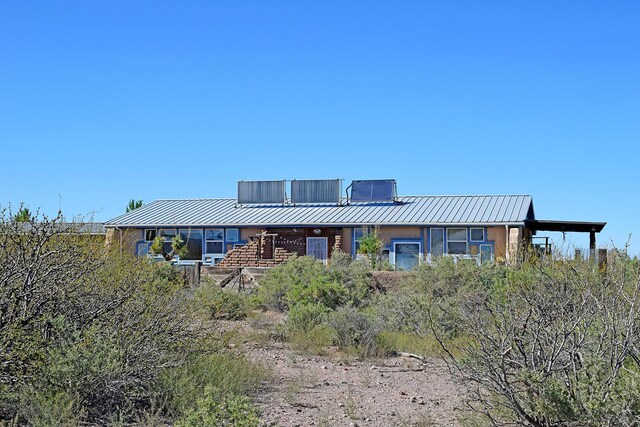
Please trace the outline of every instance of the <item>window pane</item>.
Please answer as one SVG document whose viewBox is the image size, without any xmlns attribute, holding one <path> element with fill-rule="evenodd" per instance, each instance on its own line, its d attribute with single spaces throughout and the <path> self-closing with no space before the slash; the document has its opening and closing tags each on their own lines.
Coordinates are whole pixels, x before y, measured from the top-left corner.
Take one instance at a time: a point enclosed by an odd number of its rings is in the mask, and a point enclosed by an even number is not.
<svg viewBox="0 0 640 427">
<path fill-rule="evenodd" d="M 327 257 L 328 239 L 325 237 L 308 237 L 307 242 L 306 255 L 314 258 L 318 260 L 325 261 Z"/>
<path fill-rule="evenodd" d="M 410 270 L 417 266 L 419 262 L 419 244 L 415 243 L 395 243 L 395 264 L 397 269 Z"/>
<path fill-rule="evenodd" d="M 160 230 L 160 236 L 171 239 L 172 237 L 176 235 L 176 230 L 172 229 L 164 229 Z"/>
<path fill-rule="evenodd" d="M 200 260 L 202 257 L 202 229 L 180 229 L 180 236 L 187 248 L 187 254 L 181 259 L 188 260 Z"/>
<path fill-rule="evenodd" d="M 462 241 L 466 242 L 467 238 L 466 229 L 464 228 L 450 228 L 448 229 L 447 230 L 447 240 L 452 241 Z"/>
<path fill-rule="evenodd" d="M 481 245 L 480 248 L 480 255 L 481 263 L 485 263 L 490 262 L 492 261 L 493 249 L 494 248 L 490 245 Z"/>
<path fill-rule="evenodd" d="M 222 229 L 207 229 L 205 233 L 207 233 L 205 235 L 207 240 L 223 240 L 224 238 L 224 230 Z"/>
<path fill-rule="evenodd" d="M 484 229 L 482 228 L 471 228 L 470 233 L 470 239 L 473 241 L 484 241 Z"/>
<path fill-rule="evenodd" d="M 448 242 L 447 247 L 447 253 L 450 254 L 466 254 L 467 252 L 467 246 L 466 242 Z"/>
<path fill-rule="evenodd" d="M 431 252 L 432 256 L 442 256 L 444 253 L 444 229 L 435 229 L 431 228 Z"/>
<path fill-rule="evenodd" d="M 227 229 L 226 232 L 226 241 L 231 242 L 237 242 L 239 239 L 239 230 L 237 229 Z"/>
<path fill-rule="evenodd" d="M 138 257 L 143 257 L 148 255 L 149 251 L 149 246 L 150 246 L 148 242 L 138 242 L 136 246 L 136 252 Z"/>
<path fill-rule="evenodd" d="M 223 243 L 220 241 L 214 242 L 208 241 L 206 244 L 206 253 L 214 254 L 223 253 Z"/>
<path fill-rule="evenodd" d="M 153 241 L 156 237 L 156 230 L 154 229 L 146 229 L 145 232 L 145 240 L 148 241 Z"/>
</svg>

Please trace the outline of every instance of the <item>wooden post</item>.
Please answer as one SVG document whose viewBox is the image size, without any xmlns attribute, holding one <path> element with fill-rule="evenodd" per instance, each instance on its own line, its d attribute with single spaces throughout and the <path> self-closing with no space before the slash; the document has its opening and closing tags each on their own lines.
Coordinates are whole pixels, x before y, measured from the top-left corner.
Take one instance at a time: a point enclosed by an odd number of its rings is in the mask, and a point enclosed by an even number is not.
<svg viewBox="0 0 640 427">
<path fill-rule="evenodd" d="M 596 246 L 596 235 L 595 228 L 592 228 L 590 232 L 590 254 L 589 256 L 591 260 L 595 260 Z"/>
<path fill-rule="evenodd" d="M 574 251 L 574 260 L 582 260 L 583 258 L 583 257 L 581 249 L 577 249 L 577 247 Z"/>
<path fill-rule="evenodd" d="M 598 257 L 599 267 L 600 271 L 605 271 L 607 267 L 607 253 L 608 255 L 607 249 L 599 249 L 598 252 Z"/>
</svg>

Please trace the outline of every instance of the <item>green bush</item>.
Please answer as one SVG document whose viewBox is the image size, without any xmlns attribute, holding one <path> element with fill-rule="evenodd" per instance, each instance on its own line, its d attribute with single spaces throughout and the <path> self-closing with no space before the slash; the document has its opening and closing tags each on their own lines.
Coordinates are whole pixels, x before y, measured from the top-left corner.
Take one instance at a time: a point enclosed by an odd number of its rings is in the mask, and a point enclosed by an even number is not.
<svg viewBox="0 0 640 427">
<path fill-rule="evenodd" d="M 372 293 L 371 276 L 371 265 L 365 260 L 354 260 L 350 255 L 340 251 L 337 251 L 333 253 L 328 266 L 328 275 L 332 281 L 342 284 L 346 289 L 350 305 L 358 307 L 364 304 Z"/>
<path fill-rule="evenodd" d="M 359 311 L 352 307 L 342 307 L 335 311 L 329 318 L 329 324 L 335 331 L 335 343 L 342 349 L 355 351 L 360 356 L 365 357 L 369 356 L 380 355 L 380 351 L 385 349 L 378 347 L 378 336 L 382 330 L 379 323 L 375 321 L 372 317 Z"/>
<path fill-rule="evenodd" d="M 43 218 L 25 225 L 16 223 L 1 211 L 0 216 L 0 263 L 3 279 L 0 294 L 3 314 L 0 318 L 0 423 L 14 423 L 18 425 L 104 425 L 114 422 L 129 424 L 152 414 L 169 421 L 181 416 L 190 406 L 179 400 L 188 395 L 193 406 L 196 393 L 201 393 L 206 385 L 219 385 L 221 377 L 229 384 L 247 383 L 245 386 L 223 386 L 243 393 L 260 378 L 250 364 L 197 363 L 218 353 L 224 346 L 215 329 L 207 329 L 193 316 L 195 304 L 178 273 L 167 264 L 151 262 L 121 253 L 117 248 L 105 248 L 104 243 L 75 232 L 76 225 L 64 223 L 61 215 L 53 220 Z M 187 386 L 185 381 L 167 382 L 165 378 L 181 371 L 176 379 L 188 377 L 192 380 Z M 200 374 L 188 370 L 200 366 Z M 214 372 L 222 364 L 224 372 Z M 188 387 L 197 387 L 191 395 Z"/>
<path fill-rule="evenodd" d="M 217 284 L 206 281 L 205 280 L 195 292 L 194 295 L 196 302 L 201 308 L 210 318 L 215 319 L 240 320 L 246 318 L 249 311 L 249 304 L 247 295 L 239 292 L 221 289 Z"/>
<path fill-rule="evenodd" d="M 258 305 L 266 309 L 285 311 L 290 307 L 298 302 L 307 303 L 319 302 L 333 308 L 347 304 L 359 306 L 365 303 L 371 291 L 371 280 L 370 267 L 366 261 L 355 261 L 348 255 L 338 251 L 333 254 L 328 266 L 309 257 L 295 258 L 269 271 L 260 282 L 256 298 Z"/>
<path fill-rule="evenodd" d="M 310 283 L 295 283 L 287 292 L 284 298 L 290 308 L 300 304 L 304 305 L 317 304 L 333 309 L 346 303 L 348 299 L 347 290 L 342 284 L 332 281 L 327 276 L 320 276 L 312 279 Z"/>
<path fill-rule="evenodd" d="M 335 332 L 332 328 L 325 324 L 318 324 L 307 332 L 298 330 L 289 331 L 288 340 L 294 350 L 302 351 L 308 353 L 322 355 L 326 353 L 326 348 L 332 345 L 334 338 Z"/>
<path fill-rule="evenodd" d="M 326 273 L 326 269 L 322 262 L 316 260 L 310 257 L 295 257 L 287 262 L 272 269 L 261 279 L 256 299 L 259 305 L 266 309 L 285 311 L 289 306 L 286 297 L 287 292 L 295 286 L 308 286 L 319 277 L 323 277 Z"/>
<path fill-rule="evenodd" d="M 211 387 L 206 387 L 203 395 L 197 399 L 195 408 L 187 412 L 186 415 L 175 423 L 175 427 L 257 427 L 259 424 L 259 418 L 257 410 L 253 407 L 249 399 L 245 396 L 231 395 L 227 395 L 221 398 L 219 391 Z"/>
<path fill-rule="evenodd" d="M 307 333 L 316 326 L 326 322 L 328 313 L 332 310 L 321 304 L 315 303 L 301 303 L 294 306 L 289 310 L 287 320 L 285 324 L 288 333 L 297 332 Z"/>
<path fill-rule="evenodd" d="M 166 409 L 169 416 L 175 417 L 194 409 L 194 404 L 208 387 L 216 390 L 216 397 L 221 398 L 228 395 L 247 395 L 254 394 L 269 376 L 268 370 L 261 364 L 252 362 L 242 355 L 219 349 L 218 353 L 188 358 L 181 366 L 164 371 L 160 383 L 157 387 L 158 394 L 155 400 L 166 403 Z"/>
</svg>

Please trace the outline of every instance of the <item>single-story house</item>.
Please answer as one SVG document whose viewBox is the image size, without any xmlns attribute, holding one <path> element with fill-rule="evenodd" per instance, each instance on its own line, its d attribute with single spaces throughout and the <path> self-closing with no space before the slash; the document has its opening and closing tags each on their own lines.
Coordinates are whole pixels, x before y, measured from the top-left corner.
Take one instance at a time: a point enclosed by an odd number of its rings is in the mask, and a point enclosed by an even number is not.
<svg viewBox="0 0 640 427">
<path fill-rule="evenodd" d="M 157 200 L 106 222 L 107 241 L 142 256 L 148 254 L 151 243 L 157 236 L 163 238 L 168 246 L 173 236 L 180 235 L 188 248 L 187 255 L 176 261 L 184 263 L 199 261 L 206 264 L 233 267 L 272 267 L 294 255 L 309 255 L 325 262 L 337 249 L 357 257 L 360 239 L 375 228 L 383 243 L 383 255 L 398 269 L 407 269 L 438 256 L 472 258 L 480 262 L 499 260 L 509 262 L 523 242 L 528 242 L 536 231 L 564 226 L 565 231 L 590 231 L 593 237 L 605 224 L 536 220 L 531 195 L 397 196 L 395 180 L 354 180 L 343 195 L 340 180 L 294 180 L 289 181 L 239 181 L 237 198 L 169 199 Z"/>
</svg>

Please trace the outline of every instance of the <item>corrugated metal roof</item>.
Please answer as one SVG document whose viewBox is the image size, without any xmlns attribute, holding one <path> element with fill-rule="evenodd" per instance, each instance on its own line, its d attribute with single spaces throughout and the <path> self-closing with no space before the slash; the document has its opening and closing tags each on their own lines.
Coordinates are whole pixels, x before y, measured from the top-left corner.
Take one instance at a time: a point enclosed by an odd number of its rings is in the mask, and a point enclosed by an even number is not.
<svg viewBox="0 0 640 427">
<path fill-rule="evenodd" d="M 113 219 L 105 223 L 105 227 L 209 226 L 296 226 L 409 225 L 518 224 L 523 225 L 528 214 L 532 206 L 532 197 L 527 195 L 486 195 L 484 196 L 408 196 L 399 198 L 400 203 L 386 202 L 359 202 L 344 206 L 328 205 L 251 205 L 237 206 L 236 199 L 165 199 L 155 201 Z"/>
</svg>

